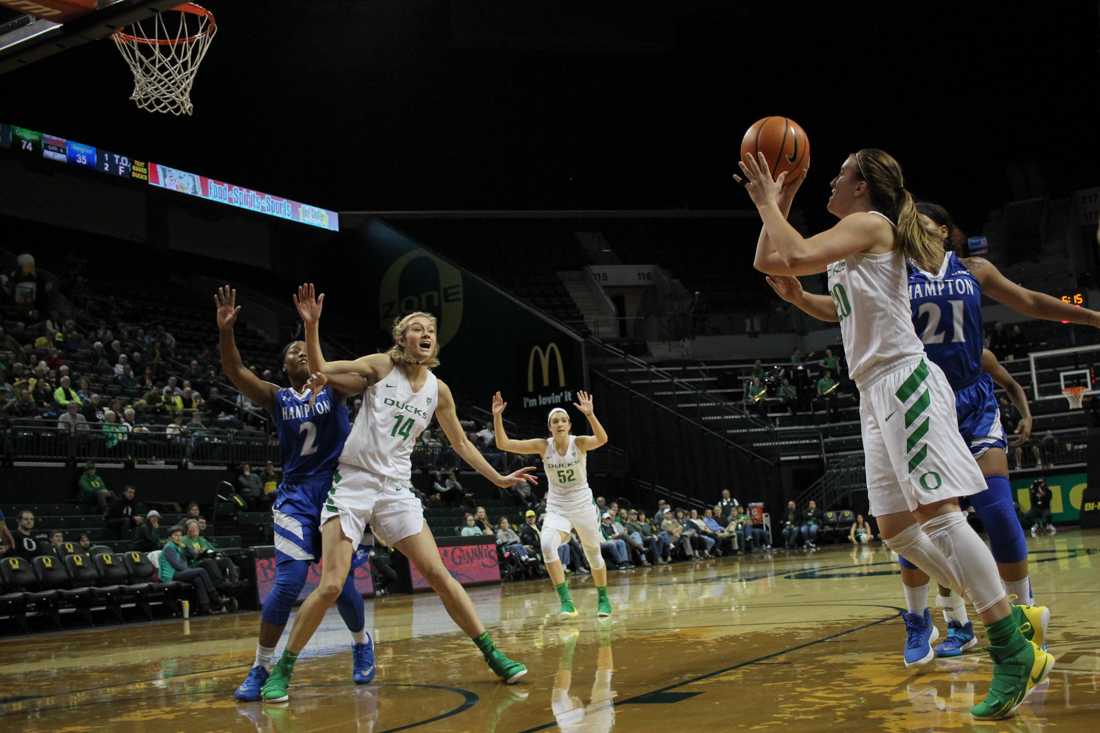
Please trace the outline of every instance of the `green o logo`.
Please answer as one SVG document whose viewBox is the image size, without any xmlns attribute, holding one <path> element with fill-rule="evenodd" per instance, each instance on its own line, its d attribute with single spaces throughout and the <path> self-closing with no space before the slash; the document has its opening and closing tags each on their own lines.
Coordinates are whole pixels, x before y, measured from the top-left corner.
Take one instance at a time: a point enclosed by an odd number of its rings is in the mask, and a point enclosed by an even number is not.
<svg viewBox="0 0 1100 733">
<path fill-rule="evenodd" d="M 932 472 L 927 472 L 920 477 L 920 483 L 923 489 L 930 491 L 935 491 L 942 486 L 942 479 L 937 472 L 931 471 Z M 935 480 L 935 484 L 930 486 L 929 484 L 931 480 Z"/>
</svg>

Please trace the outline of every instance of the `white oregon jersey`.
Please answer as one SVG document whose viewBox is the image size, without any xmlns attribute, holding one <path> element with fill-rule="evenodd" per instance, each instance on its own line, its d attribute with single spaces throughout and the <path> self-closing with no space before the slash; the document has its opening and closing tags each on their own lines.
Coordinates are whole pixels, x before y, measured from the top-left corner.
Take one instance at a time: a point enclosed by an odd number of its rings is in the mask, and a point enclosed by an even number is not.
<svg viewBox="0 0 1100 733">
<path fill-rule="evenodd" d="M 542 456 L 549 486 L 548 499 L 572 499 L 588 489 L 586 462 L 586 453 L 576 447 L 576 436 L 570 435 L 568 445 L 564 456 L 558 454 L 553 438 L 547 438 L 546 447 Z"/>
<path fill-rule="evenodd" d="M 850 375 L 857 387 L 862 387 L 888 371 L 902 360 L 924 355 L 924 347 L 912 324 L 909 299 L 906 260 L 897 249 L 891 252 L 876 254 L 856 254 L 827 266 L 829 292 L 835 304 Z"/>
<path fill-rule="evenodd" d="M 386 377 L 365 390 L 362 396 L 363 402 L 344 447 L 340 461 L 392 479 L 411 481 L 411 455 L 419 434 L 430 425 L 438 400 L 438 381 L 429 370 L 425 383 L 415 394 L 409 381 L 400 367 L 395 366 Z"/>
</svg>

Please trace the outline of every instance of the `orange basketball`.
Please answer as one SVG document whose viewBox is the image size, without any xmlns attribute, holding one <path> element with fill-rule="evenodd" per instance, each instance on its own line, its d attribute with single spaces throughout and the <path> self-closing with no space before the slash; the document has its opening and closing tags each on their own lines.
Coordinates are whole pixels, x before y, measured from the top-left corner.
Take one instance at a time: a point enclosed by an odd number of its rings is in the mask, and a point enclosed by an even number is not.
<svg viewBox="0 0 1100 733">
<path fill-rule="evenodd" d="M 785 117 L 772 116 L 760 119 L 747 130 L 742 141 L 740 151 L 742 161 L 747 154 L 755 157 L 758 152 L 764 154 L 773 176 L 777 177 L 782 172 L 808 169 L 810 159 L 810 144 L 805 131 L 794 121 Z"/>
</svg>

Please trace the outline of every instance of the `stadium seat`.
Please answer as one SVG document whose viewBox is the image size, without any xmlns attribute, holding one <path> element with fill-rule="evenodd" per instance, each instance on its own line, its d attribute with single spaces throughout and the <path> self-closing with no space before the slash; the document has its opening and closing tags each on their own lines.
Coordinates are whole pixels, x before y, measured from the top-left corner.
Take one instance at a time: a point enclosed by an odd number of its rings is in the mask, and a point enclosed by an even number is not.
<svg viewBox="0 0 1100 733">
<path fill-rule="evenodd" d="M 23 558 L 12 557 L 0 559 L 0 577 L 10 592 L 21 593 L 26 597 L 26 614 L 42 616 L 51 619 L 57 626 L 58 620 L 56 610 L 60 594 L 55 590 L 38 591 L 39 581 L 32 564 Z"/>
<path fill-rule="evenodd" d="M 78 543 L 70 542 L 66 542 L 61 544 L 57 551 L 58 556 L 62 558 L 62 559 L 70 555 L 77 554 L 87 554 L 83 548 Z"/>
<path fill-rule="evenodd" d="M 100 577 L 99 589 L 106 595 L 107 606 L 120 622 L 124 621 L 123 608 L 138 608 L 138 589 L 129 586 L 129 574 L 122 554 L 101 553 L 94 556 L 94 563 Z"/>
<path fill-rule="evenodd" d="M 26 622 L 27 593 L 11 590 L 4 581 L 0 579 L 0 622 L 8 621 L 13 623 L 22 634 L 29 631 Z"/>
<path fill-rule="evenodd" d="M 91 590 L 92 596 L 91 610 L 106 609 L 111 596 L 107 589 L 98 587 L 100 577 L 90 556 L 78 553 L 65 556 L 64 563 L 71 579 L 71 587 L 76 588 L 87 588 Z"/>
<path fill-rule="evenodd" d="M 39 587 L 43 590 L 54 590 L 58 592 L 58 601 L 54 608 L 56 613 L 55 622 L 60 626 L 62 614 L 70 612 L 79 613 L 87 625 L 92 625 L 90 610 L 92 605 L 93 593 L 91 589 L 85 587 L 73 588 L 71 578 L 61 558 L 54 556 L 40 556 L 33 559 L 33 565 L 39 581 Z"/>
<path fill-rule="evenodd" d="M 185 592 L 189 585 L 179 582 L 164 583 L 160 581 L 159 572 L 157 568 L 144 553 L 137 551 L 129 551 L 122 556 L 129 578 L 129 585 L 136 590 L 139 606 L 148 618 L 152 619 L 152 606 L 159 605 L 173 614 L 176 608 L 176 598 Z M 159 550 L 157 556 L 159 561 Z"/>
</svg>

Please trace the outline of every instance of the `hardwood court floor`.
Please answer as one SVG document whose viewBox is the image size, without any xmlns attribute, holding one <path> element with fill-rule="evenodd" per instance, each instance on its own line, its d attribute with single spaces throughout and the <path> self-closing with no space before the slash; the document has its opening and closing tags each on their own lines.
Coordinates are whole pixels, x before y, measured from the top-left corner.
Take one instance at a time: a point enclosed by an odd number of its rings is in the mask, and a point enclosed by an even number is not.
<svg viewBox="0 0 1100 733">
<path fill-rule="evenodd" d="M 904 629 L 897 615 L 899 579 L 887 550 L 834 547 L 813 554 L 776 552 L 772 557 L 724 560 L 612 573 L 611 592 L 617 611 L 609 624 L 594 619 L 595 594 L 587 578 L 572 583 L 582 620 L 564 624 L 555 621 L 556 598 L 546 581 L 473 590 L 476 604 L 501 647 L 530 667 L 524 682 L 510 688 L 494 681 L 471 643 L 455 630 L 432 594 L 368 601 L 368 621 L 377 641 L 379 673 L 373 686 L 352 685 L 347 632 L 333 611 L 298 666 L 289 705 L 238 704 L 230 697 L 252 662 L 258 615 L 161 622 L 0 640 L 0 730 L 7 731 L 461 731 L 810 731 L 849 728 L 864 731 L 1021 730 L 1096 731 L 1100 711 L 1100 532 L 1070 531 L 1030 541 L 1038 599 L 1052 607 L 1051 650 L 1059 657 L 1053 675 L 1008 722 L 973 724 L 966 710 L 985 690 L 991 665 L 980 652 L 906 671 L 900 660 Z"/>
</svg>

